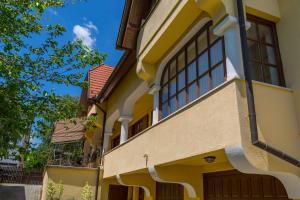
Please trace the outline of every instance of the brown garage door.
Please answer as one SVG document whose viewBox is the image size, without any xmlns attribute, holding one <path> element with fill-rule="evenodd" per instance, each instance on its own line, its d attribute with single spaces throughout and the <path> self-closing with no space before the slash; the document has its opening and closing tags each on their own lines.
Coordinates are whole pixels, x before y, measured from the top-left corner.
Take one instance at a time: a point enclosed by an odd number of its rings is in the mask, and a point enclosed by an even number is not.
<svg viewBox="0 0 300 200">
<path fill-rule="evenodd" d="M 183 190 L 184 190 L 182 185 L 169 183 L 163 183 L 157 182 L 156 185 L 156 200 L 183 200 L 184 196 Z"/>
<path fill-rule="evenodd" d="M 275 200 L 284 200 L 288 199 L 287 194 L 283 186 L 280 181 L 273 177 L 269 176 L 261 175 L 257 175 L 243 174 L 236 171 L 228 171 L 228 172 L 205 174 L 204 177 L 204 190 L 205 200 L 238 200 L 242 199 L 247 200 L 260 200 L 264 199 Z"/>
<path fill-rule="evenodd" d="M 110 185 L 109 188 L 109 192 L 108 199 L 111 200 L 127 200 L 128 194 L 128 188 L 127 186 L 115 185 Z"/>
</svg>

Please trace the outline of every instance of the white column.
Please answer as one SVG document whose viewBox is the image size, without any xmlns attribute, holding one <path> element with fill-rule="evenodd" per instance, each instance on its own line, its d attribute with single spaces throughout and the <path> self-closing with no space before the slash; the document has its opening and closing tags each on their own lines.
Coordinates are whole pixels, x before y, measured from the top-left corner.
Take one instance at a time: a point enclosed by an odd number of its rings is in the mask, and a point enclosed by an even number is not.
<svg viewBox="0 0 300 200">
<path fill-rule="evenodd" d="M 119 120 L 121 123 L 121 127 L 120 140 L 120 144 L 124 143 L 128 138 L 128 126 L 129 122 L 133 119 L 129 116 L 121 116 L 119 119 Z"/>
<path fill-rule="evenodd" d="M 241 44 L 239 28 L 238 20 L 236 17 L 232 16 L 228 16 L 225 18 L 214 28 L 213 33 L 218 36 L 224 36 L 225 48 L 226 60 L 227 74 L 227 78 L 228 80 L 235 77 L 236 77 L 244 79 L 243 64 L 242 55 Z M 250 24 L 251 23 L 246 23 L 249 28 Z"/>
<path fill-rule="evenodd" d="M 152 121 L 152 125 L 153 125 L 157 123 L 158 123 L 159 119 L 159 96 L 160 86 L 158 85 L 153 85 L 150 89 L 148 93 L 152 95 L 153 95 L 153 106 Z"/>
<path fill-rule="evenodd" d="M 108 152 L 109 145 L 109 141 L 110 137 L 112 134 L 112 132 L 105 132 L 104 135 L 103 148 L 103 152 L 104 154 L 107 150 Z"/>
</svg>

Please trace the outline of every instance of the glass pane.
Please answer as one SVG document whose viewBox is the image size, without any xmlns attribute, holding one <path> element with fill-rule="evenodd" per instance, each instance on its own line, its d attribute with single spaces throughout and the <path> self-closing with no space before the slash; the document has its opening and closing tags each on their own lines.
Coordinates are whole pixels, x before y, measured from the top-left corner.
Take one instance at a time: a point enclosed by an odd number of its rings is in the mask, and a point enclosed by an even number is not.
<svg viewBox="0 0 300 200">
<path fill-rule="evenodd" d="M 207 33 L 206 31 L 204 32 L 197 38 L 197 42 L 198 54 L 199 54 L 207 48 Z"/>
<path fill-rule="evenodd" d="M 167 85 L 163 87 L 162 94 L 162 100 L 163 102 L 167 100 L 168 96 L 168 85 Z"/>
<path fill-rule="evenodd" d="M 176 74 L 176 59 L 175 59 L 171 62 L 170 67 L 169 71 L 170 69 L 170 78 L 173 78 Z"/>
<path fill-rule="evenodd" d="M 185 52 L 184 51 L 179 55 L 178 60 L 178 71 L 179 71 L 185 67 Z"/>
<path fill-rule="evenodd" d="M 256 24 L 252 22 L 251 21 L 251 26 L 247 31 L 247 38 L 251 38 L 252 39 L 257 40 L 257 33 Z"/>
<path fill-rule="evenodd" d="M 178 78 L 178 90 L 180 90 L 185 87 L 185 70 L 183 70 L 183 71 L 179 73 Z"/>
<path fill-rule="evenodd" d="M 163 81 L 162 81 L 164 85 L 168 80 L 168 67 L 164 72 L 163 77 Z"/>
<path fill-rule="evenodd" d="M 263 42 L 271 44 L 275 43 L 273 41 L 272 28 L 269 26 L 264 25 L 262 24 L 258 24 L 259 34 L 260 40 Z"/>
<path fill-rule="evenodd" d="M 252 41 L 248 40 L 249 57 L 250 60 L 253 60 L 260 61 L 259 47 L 259 43 L 257 42 Z"/>
<path fill-rule="evenodd" d="M 190 63 L 196 56 L 196 51 L 195 42 L 193 42 L 188 46 L 187 51 L 187 62 Z"/>
<path fill-rule="evenodd" d="M 275 49 L 273 47 L 264 45 L 261 45 L 261 47 L 262 59 L 264 63 L 273 64 L 275 65 L 276 63 Z"/>
<path fill-rule="evenodd" d="M 194 83 L 190 86 L 189 85 L 188 92 L 189 96 L 188 101 L 190 102 L 196 99 L 197 97 L 197 83 L 196 82 Z"/>
<path fill-rule="evenodd" d="M 174 98 L 170 99 L 170 113 L 172 113 L 176 111 L 177 109 L 176 101 L 176 97 L 172 97 Z"/>
<path fill-rule="evenodd" d="M 200 95 L 200 96 L 208 92 L 209 90 L 209 75 L 207 74 L 205 75 L 198 80 L 199 84 L 200 88 L 199 86 L 200 92 L 199 91 Z"/>
<path fill-rule="evenodd" d="M 251 77 L 254 80 L 260 81 L 263 81 L 261 68 L 260 64 L 254 63 L 249 63 L 249 66 L 251 70 L 250 69 Z"/>
<path fill-rule="evenodd" d="M 168 114 L 168 102 L 167 102 L 163 104 L 162 105 L 162 116 L 163 118 L 167 116 L 168 116 L 169 112 Z"/>
<path fill-rule="evenodd" d="M 220 40 L 215 44 L 214 43 L 213 47 L 211 47 L 211 64 L 212 66 L 216 64 L 221 61 L 223 57 L 222 52 L 222 41 Z"/>
<path fill-rule="evenodd" d="M 196 61 L 195 61 L 189 65 L 188 68 L 188 83 L 189 83 L 196 79 L 197 75 L 196 66 Z"/>
<path fill-rule="evenodd" d="M 179 108 L 183 107 L 186 103 L 186 93 L 184 89 L 183 91 L 178 94 L 178 104 Z"/>
<path fill-rule="evenodd" d="M 176 78 L 173 78 L 169 84 L 169 88 L 170 92 L 169 90 L 169 95 L 170 97 L 174 95 L 176 92 Z"/>
<path fill-rule="evenodd" d="M 222 82 L 223 84 L 224 78 L 224 69 L 223 64 L 220 64 L 219 66 L 215 68 L 212 72 L 212 84 L 213 88 L 221 84 Z"/>
<path fill-rule="evenodd" d="M 269 66 L 265 66 L 263 67 L 264 73 L 265 81 L 268 83 L 276 85 L 279 85 L 279 81 L 277 68 Z"/>
<path fill-rule="evenodd" d="M 208 53 L 207 51 L 205 52 L 201 55 L 199 56 L 198 61 L 198 67 L 199 75 L 201 75 L 208 70 Z"/>
</svg>

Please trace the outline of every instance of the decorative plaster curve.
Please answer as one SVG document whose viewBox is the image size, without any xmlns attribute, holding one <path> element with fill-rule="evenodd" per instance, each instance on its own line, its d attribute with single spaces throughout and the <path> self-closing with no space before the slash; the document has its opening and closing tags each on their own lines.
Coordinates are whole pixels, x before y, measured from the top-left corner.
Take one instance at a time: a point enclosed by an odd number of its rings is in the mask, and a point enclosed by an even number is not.
<svg viewBox="0 0 300 200">
<path fill-rule="evenodd" d="M 203 27 L 206 23 L 210 21 L 211 19 L 207 17 L 205 17 L 196 24 L 177 44 L 171 51 L 160 63 L 157 71 L 155 77 L 155 85 L 160 86 L 161 78 L 162 74 L 167 63 L 191 38 L 199 31 L 201 27 Z"/>
<path fill-rule="evenodd" d="M 188 192 L 188 196 L 191 198 L 195 198 L 197 197 L 196 192 L 196 191 L 192 185 L 188 183 L 184 182 L 180 182 L 166 181 L 160 178 L 159 174 L 158 173 L 155 168 L 155 166 L 149 166 L 148 169 L 149 173 L 153 180 L 158 181 L 156 182 L 169 183 L 174 183 L 182 185 L 187 191 Z"/>
<path fill-rule="evenodd" d="M 122 179 L 119 173 L 118 175 L 117 173 L 116 177 L 117 181 L 120 185 L 129 186 L 141 187 L 144 191 L 146 196 L 149 197 L 151 196 L 150 190 L 146 187 L 145 186 L 135 185 L 125 184 Z"/>
<path fill-rule="evenodd" d="M 277 178 L 281 181 L 285 188 L 289 198 L 294 199 L 299 199 L 300 197 L 300 178 L 295 175 L 291 174 L 292 173 L 273 171 L 266 171 L 258 169 L 252 165 L 246 157 L 243 149 L 242 146 L 238 145 L 237 146 L 233 146 L 227 147 L 225 149 L 226 154 L 231 164 L 232 164 L 234 168 L 242 172 L 242 173 L 255 174 L 269 175 L 273 176 Z"/>
<path fill-rule="evenodd" d="M 131 116 L 134 105 L 139 98 L 144 94 L 148 92 L 149 89 L 148 84 L 146 81 L 144 81 L 128 96 L 124 102 L 123 106 L 122 107 L 122 116 Z"/>
</svg>

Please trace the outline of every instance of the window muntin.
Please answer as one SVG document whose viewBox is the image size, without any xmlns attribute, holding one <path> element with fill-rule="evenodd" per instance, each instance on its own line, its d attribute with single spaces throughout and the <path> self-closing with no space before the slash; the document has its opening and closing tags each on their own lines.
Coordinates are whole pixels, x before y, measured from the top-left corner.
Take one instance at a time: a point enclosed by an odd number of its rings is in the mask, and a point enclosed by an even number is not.
<svg viewBox="0 0 300 200">
<path fill-rule="evenodd" d="M 272 22 L 258 18 L 254 16 L 248 15 L 248 21 L 251 23 L 251 27 L 247 31 L 247 35 L 249 54 L 249 64 L 251 71 L 252 79 L 259 81 L 268 83 L 276 85 L 284 86 L 284 81 L 282 68 L 277 37 L 275 24 Z"/>
<path fill-rule="evenodd" d="M 149 127 L 149 114 L 146 115 L 141 118 L 141 119 L 136 122 L 131 126 L 130 125 L 128 132 L 130 133 L 128 134 L 129 138 L 130 138 L 141 132 L 147 128 Z"/>
<path fill-rule="evenodd" d="M 212 34 L 211 27 L 212 23 L 210 21 L 170 60 L 166 66 L 162 75 L 160 97 L 160 105 L 161 117 L 163 118 L 174 112 L 185 105 L 222 83 L 226 79 L 225 56 L 224 41 L 223 37 L 217 37 Z"/>
</svg>

